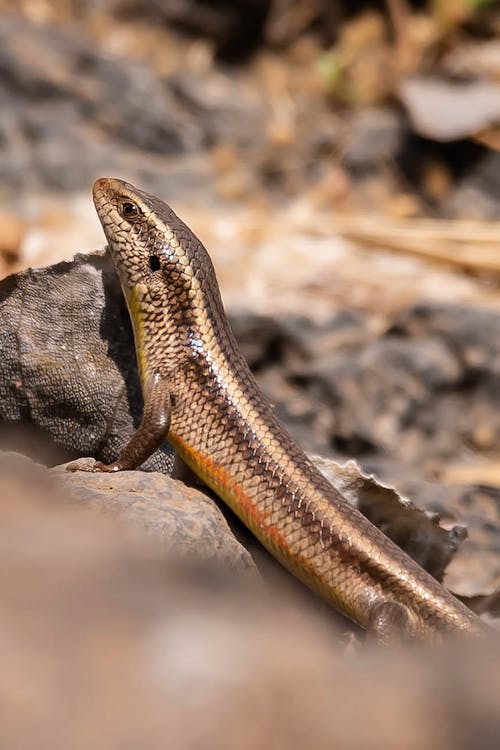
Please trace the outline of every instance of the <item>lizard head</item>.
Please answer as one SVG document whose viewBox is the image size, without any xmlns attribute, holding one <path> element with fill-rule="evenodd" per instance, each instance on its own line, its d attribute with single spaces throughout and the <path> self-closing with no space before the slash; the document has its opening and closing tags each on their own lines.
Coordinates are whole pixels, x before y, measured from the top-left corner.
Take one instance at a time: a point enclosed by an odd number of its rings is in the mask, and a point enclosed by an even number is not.
<svg viewBox="0 0 500 750">
<path fill-rule="evenodd" d="M 93 188 L 94 203 L 108 242 L 109 249 L 127 302 L 134 330 L 138 355 L 145 363 L 142 369 L 151 370 L 150 361 L 154 356 L 152 350 L 156 337 L 169 333 L 178 339 L 196 338 L 200 317 L 205 316 L 209 308 L 221 305 L 217 281 L 209 255 L 201 243 L 187 226 L 181 221 L 167 204 L 150 194 L 116 178 L 99 178 Z"/>
<path fill-rule="evenodd" d="M 111 254 L 126 296 L 136 285 L 141 284 L 148 288 L 153 296 L 155 288 L 164 298 L 165 284 L 177 287 L 180 294 L 180 286 L 191 288 L 191 278 L 211 264 L 208 254 L 189 228 L 180 220 L 168 205 L 156 197 L 124 181 L 114 178 L 100 178 L 94 183 L 93 196 L 95 206 L 106 236 Z"/>
</svg>

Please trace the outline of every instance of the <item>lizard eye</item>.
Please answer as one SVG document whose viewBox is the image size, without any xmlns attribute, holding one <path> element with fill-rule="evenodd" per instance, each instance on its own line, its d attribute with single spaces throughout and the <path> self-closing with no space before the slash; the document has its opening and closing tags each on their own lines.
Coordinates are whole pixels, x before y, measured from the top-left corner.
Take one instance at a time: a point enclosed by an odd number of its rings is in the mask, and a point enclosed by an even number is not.
<svg viewBox="0 0 500 750">
<path fill-rule="evenodd" d="M 149 264 L 150 270 L 154 272 L 160 270 L 160 261 L 158 257 L 159 256 L 153 255 L 149 257 Z"/>
<path fill-rule="evenodd" d="M 121 213 L 124 218 L 128 219 L 136 217 L 138 214 L 138 210 L 137 206 L 133 203 L 128 201 L 121 204 Z"/>
</svg>

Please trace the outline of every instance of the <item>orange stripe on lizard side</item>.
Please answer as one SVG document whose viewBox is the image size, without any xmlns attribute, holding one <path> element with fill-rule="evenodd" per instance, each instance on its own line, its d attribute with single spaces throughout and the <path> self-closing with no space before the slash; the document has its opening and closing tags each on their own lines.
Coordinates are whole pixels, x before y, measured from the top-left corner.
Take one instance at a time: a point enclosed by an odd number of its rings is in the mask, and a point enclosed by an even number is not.
<svg viewBox="0 0 500 750">
<path fill-rule="evenodd" d="M 267 521 L 269 514 L 260 511 L 242 487 L 224 466 L 216 464 L 210 457 L 203 454 L 189 445 L 178 436 L 169 433 L 168 439 L 185 459 L 192 469 L 196 471 L 207 484 L 225 500 L 229 500 L 228 495 L 233 496 L 239 503 L 243 512 L 263 529 L 265 530 L 266 534 L 288 554 L 292 554 L 287 542 L 275 525 L 270 525 Z"/>
<path fill-rule="evenodd" d="M 211 457 L 205 455 L 188 444 L 177 435 L 169 433 L 168 439 L 182 458 L 190 467 L 209 486 L 239 515 L 238 511 L 231 502 L 231 498 L 235 499 L 243 513 L 254 523 L 259 526 L 263 534 L 279 548 L 281 553 L 291 561 L 297 574 L 316 579 L 321 587 L 329 588 L 320 573 L 311 565 L 310 561 L 300 555 L 293 553 L 287 541 L 276 525 L 270 525 L 267 521 L 269 514 L 259 510 L 243 488 L 224 466 L 215 463 Z M 334 592 L 329 591 L 330 598 Z"/>
</svg>

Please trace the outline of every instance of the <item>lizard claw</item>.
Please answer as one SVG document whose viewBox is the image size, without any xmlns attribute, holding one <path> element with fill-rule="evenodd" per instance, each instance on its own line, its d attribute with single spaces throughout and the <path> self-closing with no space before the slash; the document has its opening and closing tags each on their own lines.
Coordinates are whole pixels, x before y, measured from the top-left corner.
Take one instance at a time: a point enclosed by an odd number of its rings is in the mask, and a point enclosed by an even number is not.
<svg viewBox="0 0 500 750">
<path fill-rule="evenodd" d="M 94 458 L 88 457 L 84 457 L 70 463 L 66 464 L 65 471 L 73 473 L 79 471 L 92 472 L 96 471 L 96 466 L 98 462 Z"/>
<path fill-rule="evenodd" d="M 121 467 L 117 462 L 107 465 L 93 458 L 85 457 L 77 460 L 66 465 L 65 470 L 69 472 L 73 472 L 82 471 L 91 473 L 106 472 L 106 473 L 119 471 Z"/>
</svg>

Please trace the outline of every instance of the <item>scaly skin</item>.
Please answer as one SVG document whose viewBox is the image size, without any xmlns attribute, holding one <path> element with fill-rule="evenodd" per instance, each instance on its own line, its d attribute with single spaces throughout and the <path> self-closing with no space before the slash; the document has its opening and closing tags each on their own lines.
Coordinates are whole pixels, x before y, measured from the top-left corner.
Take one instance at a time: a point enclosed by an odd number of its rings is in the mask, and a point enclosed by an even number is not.
<svg viewBox="0 0 500 750">
<path fill-rule="evenodd" d="M 207 252 L 188 227 L 162 201 L 118 179 L 101 178 L 94 185 L 94 200 L 131 314 L 145 405 L 141 426 L 114 465 L 97 467 L 104 471 L 135 468 L 151 454 L 166 435 L 184 462 L 224 500 L 263 544 L 293 574 L 359 625 L 374 632 L 379 640 L 391 640 L 395 632 L 420 640 L 439 640 L 444 633 L 480 634 L 484 624 L 360 513 L 322 476 L 277 420 L 238 349 L 224 311 L 213 266 Z"/>
</svg>

